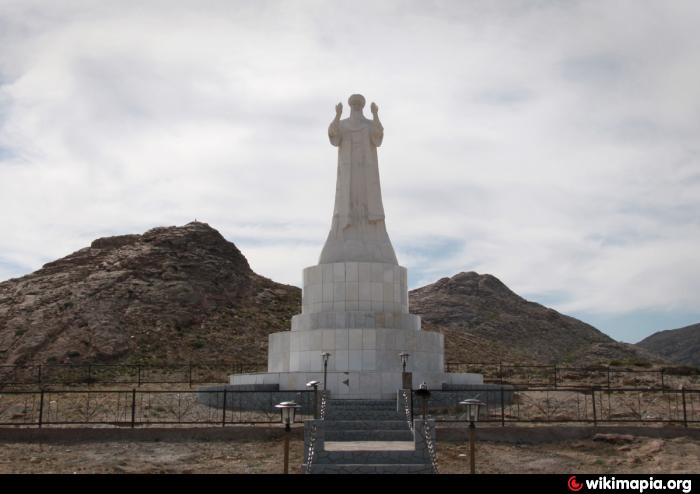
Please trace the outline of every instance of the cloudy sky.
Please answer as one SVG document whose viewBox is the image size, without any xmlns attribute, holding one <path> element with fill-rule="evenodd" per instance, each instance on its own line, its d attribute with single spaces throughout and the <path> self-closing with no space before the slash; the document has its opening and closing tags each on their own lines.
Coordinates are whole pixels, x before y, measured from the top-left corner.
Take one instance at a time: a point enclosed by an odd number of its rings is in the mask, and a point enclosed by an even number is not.
<svg viewBox="0 0 700 494">
<path fill-rule="evenodd" d="M 132 1 L 111 2 L 0 0 L 0 280 L 23 275 L 82 247 L 99 236 L 141 232 L 159 225 L 181 225 L 196 219 L 209 223 L 242 250 L 256 271 L 275 280 L 300 285 L 301 268 L 316 263 L 331 221 L 337 156 L 326 135 L 337 102 L 358 91 L 378 104 L 386 133 L 379 157 L 387 226 L 401 264 L 408 267 L 412 288 L 467 270 L 493 274 L 519 294 L 590 322 L 617 339 L 634 342 L 655 331 L 700 322 L 700 7 L 699 1 L 358 1 Z"/>
</svg>

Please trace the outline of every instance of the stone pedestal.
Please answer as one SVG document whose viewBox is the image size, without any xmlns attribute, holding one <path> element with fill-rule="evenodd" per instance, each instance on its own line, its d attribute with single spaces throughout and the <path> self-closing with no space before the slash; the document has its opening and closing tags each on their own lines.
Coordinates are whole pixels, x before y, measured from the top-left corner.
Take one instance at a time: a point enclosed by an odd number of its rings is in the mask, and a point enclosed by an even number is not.
<svg viewBox="0 0 700 494">
<path fill-rule="evenodd" d="M 302 313 L 293 317 L 291 331 L 274 333 L 269 336 L 268 373 L 231 376 L 231 384 L 279 384 L 281 390 L 304 388 L 306 382 L 313 380 L 323 381 L 323 361 L 320 353 L 328 352 L 327 387 L 335 397 L 358 398 L 373 398 L 392 397 L 402 385 L 402 362 L 399 354 L 405 352 L 409 354 L 405 371 L 412 372 L 415 386 L 425 381 L 432 389 L 440 389 L 443 384 L 482 384 L 481 376 L 474 374 L 444 374 L 444 343 L 442 334 L 421 331 L 420 317 L 408 312 L 407 270 L 403 267 L 388 263 L 362 262 L 343 262 L 317 265 L 303 269 Z"/>
</svg>

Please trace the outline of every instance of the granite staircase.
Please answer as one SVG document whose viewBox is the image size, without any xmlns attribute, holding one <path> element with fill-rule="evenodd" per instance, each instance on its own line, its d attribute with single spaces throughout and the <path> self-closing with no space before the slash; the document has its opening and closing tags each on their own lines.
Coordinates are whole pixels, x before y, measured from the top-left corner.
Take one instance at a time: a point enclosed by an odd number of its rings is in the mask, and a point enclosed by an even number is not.
<svg viewBox="0 0 700 494">
<path fill-rule="evenodd" d="M 435 471 L 423 432 L 425 427 L 421 420 L 415 421 L 416 435 L 411 429 L 404 410 L 399 411 L 395 400 L 327 400 L 323 420 L 305 421 L 305 463 L 302 469 L 307 473 L 435 473 Z M 434 425 L 429 428 L 433 445 L 434 443 Z"/>
</svg>

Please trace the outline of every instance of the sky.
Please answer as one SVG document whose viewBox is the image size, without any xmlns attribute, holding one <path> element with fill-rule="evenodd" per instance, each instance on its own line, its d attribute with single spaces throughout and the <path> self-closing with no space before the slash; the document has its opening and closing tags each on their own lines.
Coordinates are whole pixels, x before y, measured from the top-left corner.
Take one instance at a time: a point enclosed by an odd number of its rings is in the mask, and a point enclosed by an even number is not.
<svg viewBox="0 0 700 494">
<path fill-rule="evenodd" d="M 408 267 L 411 289 L 466 270 L 493 274 L 521 296 L 591 323 L 617 340 L 635 342 L 654 332 L 700 321 L 700 1 L 573 1 L 222 1 L 64 1 L 0 0 L 0 280 L 21 276 L 85 246 L 97 237 L 143 232 L 155 226 L 182 225 L 195 219 L 209 223 L 243 251 L 255 271 L 279 282 L 301 285 L 301 268 L 316 264 L 331 223 L 338 151 L 328 143 L 327 131 L 336 104 L 356 92 L 377 103 L 385 132 L 379 162 L 387 227 L 401 265 Z"/>
</svg>

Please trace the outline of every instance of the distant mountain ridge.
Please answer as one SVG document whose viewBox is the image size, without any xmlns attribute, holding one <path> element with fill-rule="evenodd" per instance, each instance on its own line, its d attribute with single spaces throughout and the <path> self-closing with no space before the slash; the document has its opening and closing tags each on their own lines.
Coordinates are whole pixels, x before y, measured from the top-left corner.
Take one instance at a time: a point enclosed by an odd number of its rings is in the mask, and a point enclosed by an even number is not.
<svg viewBox="0 0 700 494">
<path fill-rule="evenodd" d="M 675 363 L 700 367 L 700 323 L 695 324 L 675 329 L 660 331 L 640 341 L 636 345 L 648 351 L 658 354 Z"/>
<path fill-rule="evenodd" d="M 411 311 L 422 316 L 424 328 L 445 333 L 446 342 L 446 360 L 462 361 L 556 362 L 574 364 L 608 364 L 613 361 L 632 363 L 660 360 L 655 356 L 626 343 L 617 342 L 594 327 L 581 321 L 520 297 L 494 276 L 472 272 L 462 272 L 450 278 L 443 278 L 434 283 L 410 292 L 410 303 Z"/>
<path fill-rule="evenodd" d="M 46 265 L 34 273 L 0 283 L 0 363 L 48 362 L 63 363 L 140 363 L 157 365 L 196 362 L 265 366 L 267 359 L 267 334 L 290 329 L 291 316 L 301 311 L 301 289 L 281 284 L 254 273 L 239 249 L 206 223 L 194 222 L 180 227 L 156 227 L 142 234 L 122 235 L 97 239 L 88 247 Z M 410 292 L 410 311 L 422 316 L 424 329 L 445 334 L 446 361 L 507 361 L 589 363 L 629 362 L 659 360 L 642 348 L 619 343 L 589 325 L 518 296 L 492 275 L 471 272 L 458 274 Z"/>
</svg>

